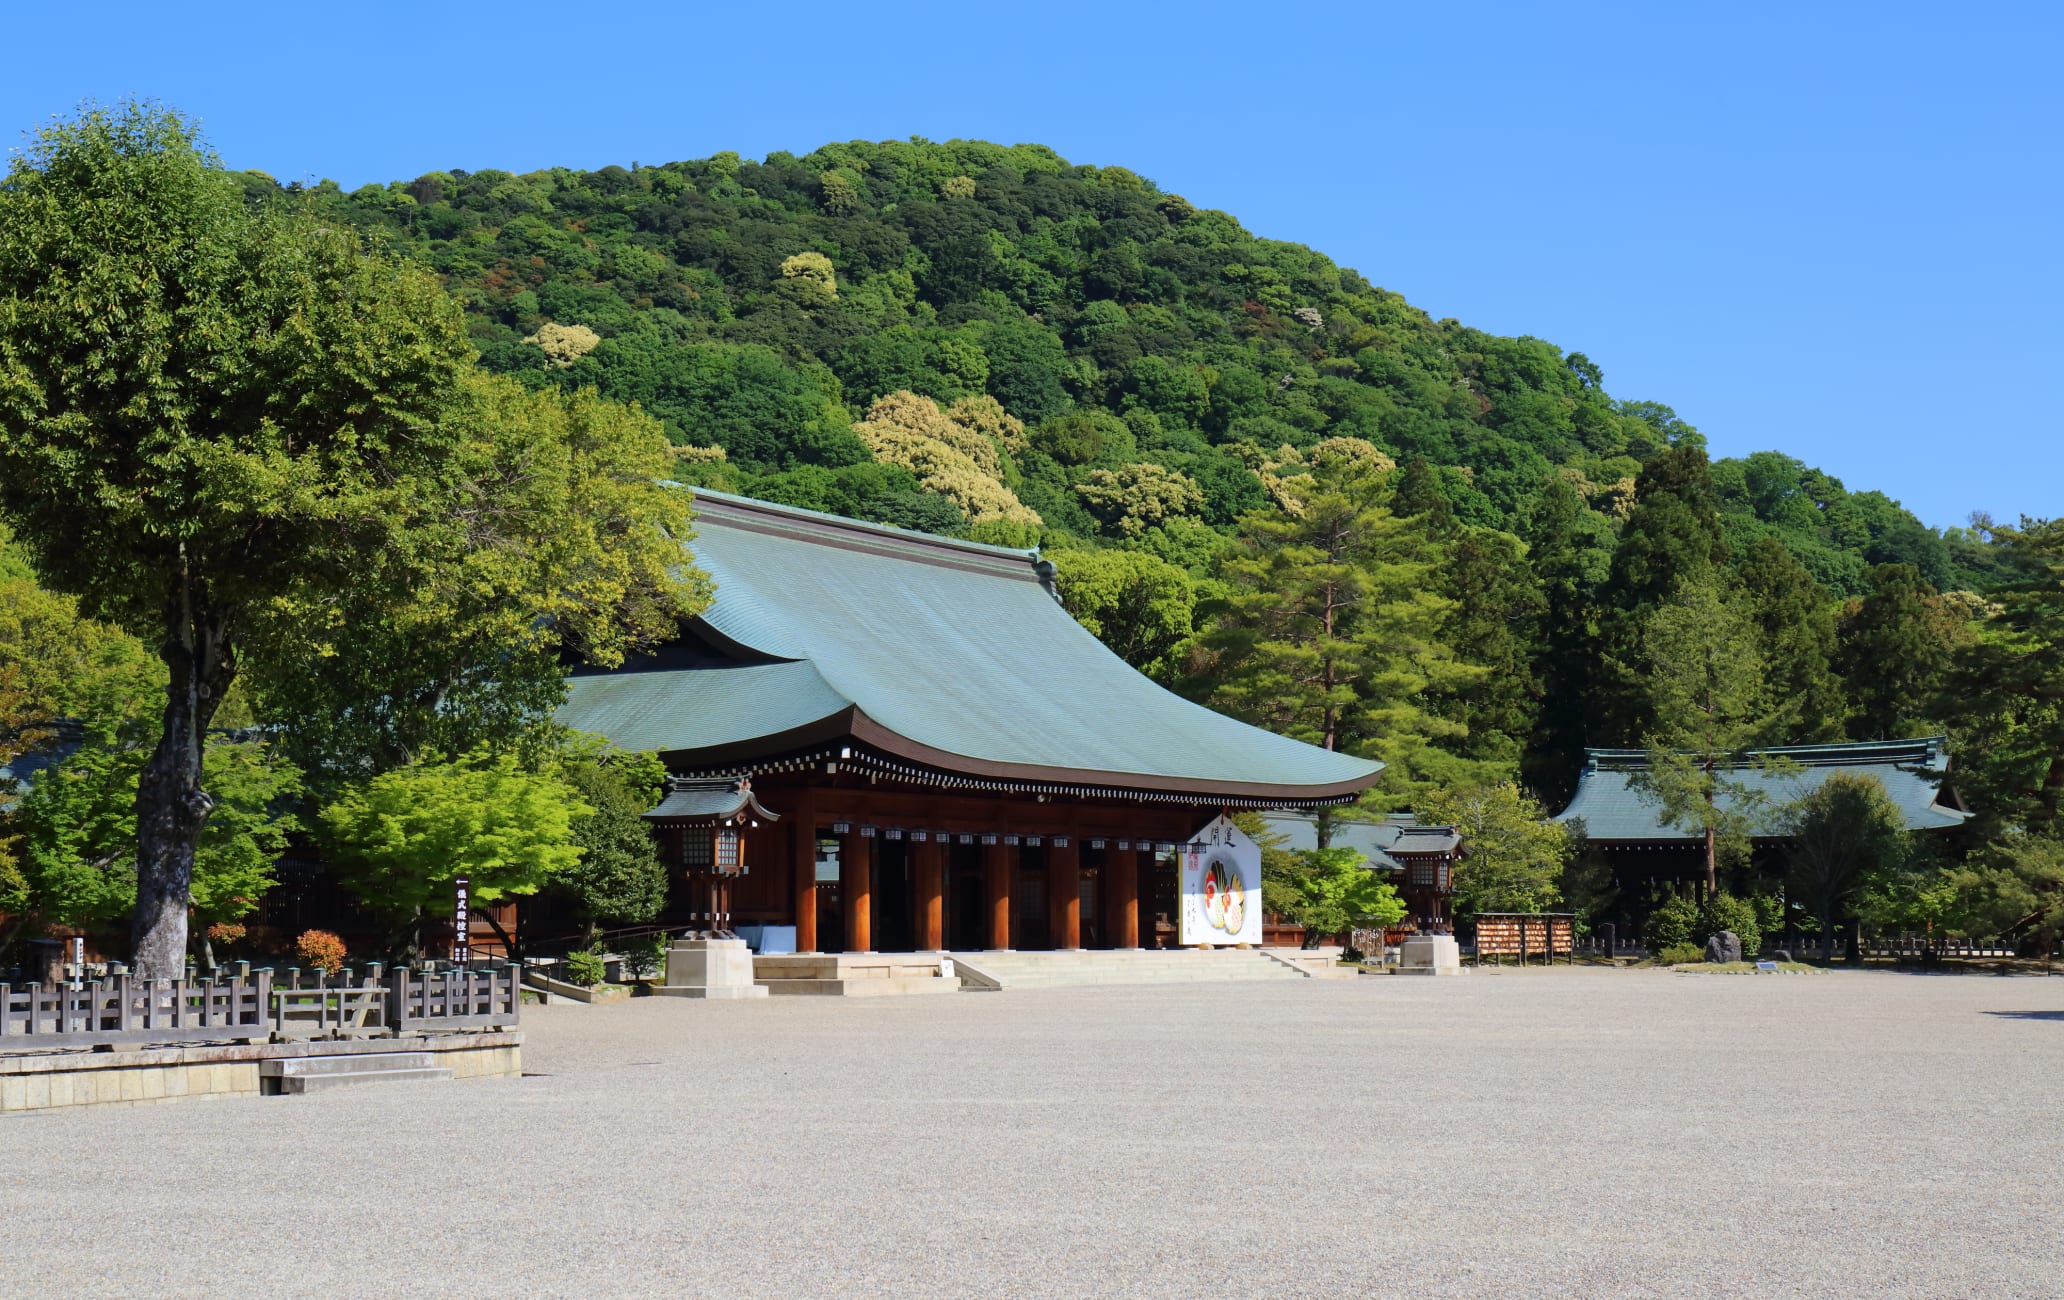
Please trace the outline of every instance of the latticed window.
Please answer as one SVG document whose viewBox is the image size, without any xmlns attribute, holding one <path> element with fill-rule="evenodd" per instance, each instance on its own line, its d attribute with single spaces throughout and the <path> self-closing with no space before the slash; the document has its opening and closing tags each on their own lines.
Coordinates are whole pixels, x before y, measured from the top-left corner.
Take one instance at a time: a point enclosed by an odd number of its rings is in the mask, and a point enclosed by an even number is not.
<svg viewBox="0 0 2064 1300">
<path fill-rule="evenodd" d="M 713 848 L 713 830 L 709 827 L 687 827 L 682 829 L 682 866 L 688 869 L 708 869 L 716 863 Z"/>
<path fill-rule="evenodd" d="M 1436 869 L 1433 863 L 1415 860 L 1410 866 L 1410 880 L 1412 885 L 1423 887 L 1436 887 Z"/>
<path fill-rule="evenodd" d="M 715 838 L 715 866 L 720 872 L 735 873 L 739 871 L 741 862 L 741 838 L 736 829 L 725 828 L 718 831 Z"/>
</svg>

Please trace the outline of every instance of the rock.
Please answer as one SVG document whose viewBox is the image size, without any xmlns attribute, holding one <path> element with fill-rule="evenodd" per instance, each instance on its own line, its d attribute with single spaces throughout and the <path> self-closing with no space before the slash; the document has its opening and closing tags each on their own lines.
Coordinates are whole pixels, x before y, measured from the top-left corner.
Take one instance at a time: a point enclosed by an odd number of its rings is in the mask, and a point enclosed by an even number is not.
<svg viewBox="0 0 2064 1300">
<path fill-rule="evenodd" d="M 1707 961 L 1717 963 L 1730 963 L 1743 961 L 1741 943 L 1739 937 L 1731 931 L 1721 931 L 1710 936 L 1706 944 L 1705 955 Z"/>
<path fill-rule="evenodd" d="M 1786 950 L 1774 950 L 1769 957 L 1770 960 L 1780 963 L 1792 963 L 1794 959 L 1791 953 Z"/>
</svg>

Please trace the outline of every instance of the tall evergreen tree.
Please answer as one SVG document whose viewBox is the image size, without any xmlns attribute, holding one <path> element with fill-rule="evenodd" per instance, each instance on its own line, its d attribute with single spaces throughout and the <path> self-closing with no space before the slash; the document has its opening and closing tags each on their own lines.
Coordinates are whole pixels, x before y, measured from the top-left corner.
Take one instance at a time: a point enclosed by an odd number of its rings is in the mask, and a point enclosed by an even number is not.
<svg viewBox="0 0 2064 1300">
<path fill-rule="evenodd" d="M 1870 572 L 1871 592 L 1846 610 L 1840 626 L 1841 640 L 1838 661 L 1856 706 L 1849 732 L 1856 739 L 1892 739 L 1928 724 L 1953 658 L 1952 630 L 1935 588 L 1911 564 L 1875 565 Z"/>
<path fill-rule="evenodd" d="M 1442 549 L 1435 576 L 1440 594 L 1453 603 L 1443 629 L 1443 638 L 1463 661 L 1486 670 L 1483 675 L 1457 685 L 1436 699 L 1436 711 L 1464 725 L 1465 735 L 1447 746 L 1466 758 L 1497 764 L 1504 780 L 1516 775 L 1523 747 L 1535 728 L 1542 702 L 1542 687 L 1534 668 L 1531 647 L 1538 638 L 1545 600 L 1527 565 L 1524 544 L 1510 534 L 1484 528 L 1463 528 Z"/>
<path fill-rule="evenodd" d="M 2013 578 L 1990 594 L 1992 601 L 1973 643 L 1961 648 L 1947 694 L 1960 748 L 1959 791 L 1973 797 L 1982 817 L 2001 825 L 2021 824 L 2040 836 L 2064 836 L 2064 689 L 2064 518 L 2040 520 L 2023 519 L 2018 527 L 1987 525 Z"/>
<path fill-rule="evenodd" d="M 1607 664 L 1630 665 L 1639 658 L 1641 633 L 1653 611 L 1669 601 L 1687 584 L 1710 582 L 1715 569 L 1725 564 L 1730 553 L 1720 523 L 1710 466 L 1702 447 L 1685 441 L 1664 451 L 1645 464 L 1636 481 L 1635 502 L 1615 551 L 1603 601 L 1602 636 Z M 1609 737 L 1635 743 L 1656 724 L 1643 683 L 1621 672 L 1599 683 L 1604 699 L 1598 702 Z"/>
<path fill-rule="evenodd" d="M 1453 509 L 1440 487 L 1438 470 L 1422 455 L 1407 460 L 1397 474 L 1394 489 L 1393 509 L 1398 515 L 1416 518 L 1429 536 L 1442 539 L 1450 536 L 1458 526 Z"/>
<path fill-rule="evenodd" d="M 1841 683 L 1831 668 L 1836 651 L 1835 604 L 1777 538 L 1763 537 L 1749 549 L 1738 570 L 1751 617 L 1759 629 L 1773 707 L 1772 731 L 1764 740 L 1774 744 L 1832 740 L 1841 737 L 1847 706 Z"/>
<path fill-rule="evenodd" d="M 1758 629 L 1743 610 L 1739 595 L 1710 579 L 1686 583 L 1650 613 L 1642 628 L 1638 674 L 1650 727 L 1646 735 L 1648 769 L 1636 774 L 1632 784 L 1661 808 L 1665 823 L 1702 833 L 1707 893 L 1716 891 L 1719 858 L 1743 859 L 1761 809 L 1755 788 L 1733 773 L 1762 761 L 1751 751 L 1768 735 L 1771 717 Z"/>
<path fill-rule="evenodd" d="M 1699 578 L 1728 560 L 1729 549 L 1722 530 L 1710 464 L 1702 447 L 1682 443 L 1663 452 L 1645 464 L 1636 480 L 1635 502 L 1614 555 L 1609 590 L 1610 603 L 1623 612 L 1644 611 L 1669 599 L 1685 580 Z"/>
<path fill-rule="evenodd" d="M 1524 536 L 1529 548 L 1528 560 L 1542 597 L 1538 634 L 1531 643 L 1532 671 L 1539 684 L 1542 701 L 1522 772 L 1526 780 L 1551 806 L 1561 806 L 1574 792 L 1585 748 L 1595 725 L 1593 691 L 1599 651 L 1597 597 L 1609 554 L 1594 544 L 1597 530 L 1587 525 L 1605 523 L 1584 502 L 1566 478 L 1551 478 L 1528 516 Z"/>
<path fill-rule="evenodd" d="M 1317 475 L 1298 516 L 1265 511 L 1243 517 L 1241 536 L 1219 567 L 1229 595 L 1213 610 L 1201 644 L 1207 672 L 1200 682 L 1214 708 L 1312 744 L 1377 757 L 1391 766 L 1382 790 L 1391 803 L 1408 802 L 1412 792 L 1471 766 L 1438 749 L 1436 743 L 1462 739 L 1463 724 L 1436 716 L 1428 707 L 1433 696 L 1479 678 L 1484 671 L 1462 663 L 1439 637 L 1452 604 L 1428 587 L 1435 559 L 1421 533 L 1381 504 L 1381 479 L 1367 467 L 1345 464 Z"/>
</svg>

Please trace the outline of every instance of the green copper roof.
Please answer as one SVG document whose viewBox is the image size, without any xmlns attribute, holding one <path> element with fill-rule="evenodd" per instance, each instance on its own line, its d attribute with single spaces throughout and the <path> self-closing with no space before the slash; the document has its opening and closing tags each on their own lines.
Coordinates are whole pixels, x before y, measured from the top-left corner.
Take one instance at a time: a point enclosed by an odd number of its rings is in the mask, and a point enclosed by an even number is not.
<svg viewBox="0 0 2064 1300">
<path fill-rule="evenodd" d="M 984 777 L 1315 802 L 1351 794 L 1373 782 L 1383 766 L 1268 733 L 1178 698 L 1134 671 L 1068 616 L 1042 581 L 1037 554 L 894 530 L 719 493 L 699 492 L 695 559 L 716 580 L 716 601 L 691 630 L 713 654 L 697 664 L 575 677 L 559 720 L 627 747 L 677 754 L 676 766 L 724 766 L 847 736 L 911 763 Z"/>
<path fill-rule="evenodd" d="M 1837 772 L 1876 776 L 1905 815 L 1909 830 L 1941 829 L 1958 825 L 1968 817 L 1942 782 L 1948 766 L 1943 736 L 1909 740 L 1775 747 L 1767 751 L 1800 766 L 1795 773 L 1772 773 L 1744 767 L 1728 777 L 1760 791 L 1768 798 L 1772 816 Z M 1628 784 L 1631 774 L 1648 766 L 1644 750 L 1592 749 L 1573 800 L 1554 820 L 1566 822 L 1582 819 L 1589 839 L 1611 841 L 1691 841 L 1699 835 L 1662 823 L 1659 807 Z M 1757 833 L 1773 835 L 1781 833 L 1773 821 Z"/>
</svg>

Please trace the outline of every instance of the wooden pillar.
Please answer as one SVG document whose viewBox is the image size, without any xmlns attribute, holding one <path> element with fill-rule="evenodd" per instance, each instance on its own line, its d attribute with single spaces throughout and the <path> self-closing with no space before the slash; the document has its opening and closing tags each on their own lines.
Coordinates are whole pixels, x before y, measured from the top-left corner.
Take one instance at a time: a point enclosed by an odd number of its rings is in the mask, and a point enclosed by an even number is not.
<svg viewBox="0 0 2064 1300">
<path fill-rule="evenodd" d="M 921 951 L 936 951 L 944 948 L 942 883 L 945 846 L 934 839 L 910 845 L 914 868 L 915 900 L 915 946 Z"/>
<path fill-rule="evenodd" d="M 1013 882 L 1018 854 L 1015 848 L 999 844 L 984 846 L 984 863 L 990 918 L 988 941 L 991 950 L 1009 950 L 1011 942 L 1011 912 L 1013 897 Z"/>
<path fill-rule="evenodd" d="M 791 842 L 796 950 L 801 953 L 818 952 L 818 904 L 816 870 L 816 831 L 812 801 L 807 790 L 792 811 L 792 838 Z"/>
<path fill-rule="evenodd" d="M 1151 861 L 1151 855 L 1112 849 L 1107 852 L 1103 886 L 1106 916 L 1105 930 L 1110 946 L 1117 949 L 1135 949 L 1139 947 L 1139 900 L 1142 861 Z"/>
<path fill-rule="evenodd" d="M 1057 950 L 1072 950 L 1081 948 L 1080 923 L 1080 869 L 1078 844 L 1072 838 L 1067 846 L 1052 845 L 1047 848 L 1047 886 L 1049 933 L 1052 947 Z"/>
<path fill-rule="evenodd" d="M 872 839 L 861 834 L 856 825 L 840 838 L 841 896 L 845 919 L 845 951 L 858 953 L 871 952 L 871 862 Z"/>
</svg>

